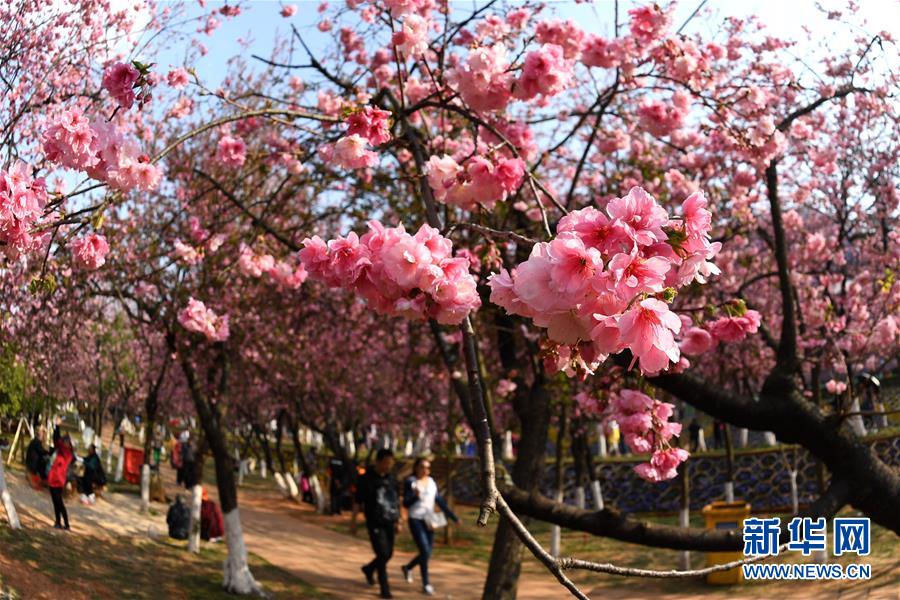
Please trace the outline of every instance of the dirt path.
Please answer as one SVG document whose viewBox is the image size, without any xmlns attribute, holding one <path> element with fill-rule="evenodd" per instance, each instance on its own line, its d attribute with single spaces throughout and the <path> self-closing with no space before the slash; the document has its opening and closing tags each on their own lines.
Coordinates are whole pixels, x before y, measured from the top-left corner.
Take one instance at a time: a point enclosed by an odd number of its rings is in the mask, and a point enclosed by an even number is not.
<svg viewBox="0 0 900 600">
<path fill-rule="evenodd" d="M 240 510 L 248 548 L 268 561 L 278 565 L 325 592 L 342 599 L 377 597 L 377 586 L 371 589 L 365 583 L 359 567 L 372 559 L 373 555 L 363 527 L 355 538 L 335 532 L 304 520 L 298 513 L 305 510 L 300 507 L 293 507 L 285 501 L 256 497 L 244 497 Z M 479 597 L 484 578 L 484 570 L 435 558 L 429 564 L 431 582 L 437 591 L 436 597 L 459 600 Z M 420 582 L 416 571 L 416 582 L 411 585 L 402 580 L 400 566 L 414 557 L 410 553 L 396 552 L 387 568 L 395 598 L 422 598 Z M 534 600 L 561 597 L 559 585 L 552 579 L 527 576 L 522 579 L 519 597 L 524 600 Z"/>
<path fill-rule="evenodd" d="M 376 598 L 378 589 L 366 586 L 358 567 L 372 559 L 372 552 L 363 528 L 355 539 L 324 527 L 329 518 L 315 517 L 310 507 L 281 499 L 273 483 L 258 481 L 251 489 L 244 487 L 239 492 L 241 518 L 248 550 L 337 599 Z M 57 532 L 61 535 L 125 536 L 134 537 L 166 535 L 165 505 L 154 503 L 155 515 L 139 515 L 139 497 L 129 494 L 109 494 L 94 506 L 82 506 L 74 496 L 67 504 L 73 529 L 71 533 Z M 432 582 L 438 592 L 436 597 L 457 600 L 480 599 L 485 573 L 484 565 L 468 565 L 441 559 L 439 553 L 430 565 Z M 51 527 L 53 511 L 48 493 L 31 490 L 20 471 L 6 472 L 12 495 L 20 511 L 26 515 L 28 527 Z M 837 589 L 802 590 L 786 581 L 782 586 L 786 597 L 797 599 L 900 600 L 896 587 L 874 591 L 859 586 Z M 628 586 L 581 588 L 592 597 L 612 600 L 649 597 L 682 600 L 701 597 L 691 593 L 662 593 L 649 582 L 634 582 Z M 521 578 L 518 597 L 524 600 L 568 598 L 550 574 L 524 572 Z M 396 552 L 388 568 L 395 598 L 422 598 L 419 581 L 409 585 L 401 579 L 400 565 L 412 558 L 410 553 Z M 760 591 L 749 587 L 727 590 L 709 590 L 703 597 L 737 600 L 760 599 Z M 166 466 L 163 474 L 169 496 L 182 491 L 175 486 L 174 473 Z M 215 486 L 208 486 L 210 495 L 217 500 Z M 767 588 L 764 595 L 769 598 L 775 590 Z"/>
</svg>

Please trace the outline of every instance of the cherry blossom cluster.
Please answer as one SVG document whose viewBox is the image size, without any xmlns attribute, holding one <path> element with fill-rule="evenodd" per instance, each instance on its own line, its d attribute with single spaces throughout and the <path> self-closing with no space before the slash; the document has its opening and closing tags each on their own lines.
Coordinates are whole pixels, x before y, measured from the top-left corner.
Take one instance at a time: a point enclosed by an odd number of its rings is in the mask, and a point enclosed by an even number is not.
<svg viewBox="0 0 900 600">
<path fill-rule="evenodd" d="M 715 348 L 719 342 L 732 343 L 742 341 L 749 335 L 755 334 L 758 330 L 761 323 L 761 316 L 756 310 L 748 310 L 742 302 L 735 302 L 725 307 L 728 314 L 708 323 L 706 327 L 694 326 L 687 317 L 682 316 L 684 330 L 680 344 L 680 349 L 683 354 L 692 356 L 703 354 Z"/>
<path fill-rule="evenodd" d="M 103 72 L 102 87 L 108 91 L 119 107 L 127 110 L 131 108 L 137 99 L 141 108 L 151 100 L 150 87 L 153 83 L 153 79 L 146 66 L 136 62 L 129 64 L 119 62 L 111 65 Z"/>
<path fill-rule="evenodd" d="M 224 166 L 240 168 L 246 160 L 246 145 L 242 138 L 229 135 L 225 135 L 218 141 L 216 157 Z"/>
<path fill-rule="evenodd" d="M 151 163 L 149 157 L 141 152 L 134 140 L 128 139 L 111 123 L 100 121 L 91 123 L 79 108 L 75 107 L 63 111 L 43 133 L 43 150 L 49 162 L 84 172 L 93 178 L 107 183 L 111 188 L 124 191 L 137 188 L 146 191 L 154 190 L 158 186 L 162 172 Z"/>
<path fill-rule="evenodd" d="M 683 218 L 675 219 L 641 188 L 635 187 L 625 197 L 610 199 L 604 211 L 589 207 L 570 213 L 559 221 L 555 240 L 535 244 L 528 260 L 509 273 L 504 269 L 490 277 L 491 301 L 512 313 L 530 318 L 540 327 L 546 328 L 549 341 L 546 356 L 552 370 L 566 370 L 569 374 L 590 372 L 611 354 L 629 349 L 645 374 L 659 373 L 681 359 L 675 336 L 681 331 L 682 321 L 667 305 L 676 289 L 695 281 L 702 283 L 720 270 L 709 261 L 720 251 L 721 244 L 709 242 L 711 218 L 702 193 L 694 193 L 682 204 Z"/>
<path fill-rule="evenodd" d="M 105 262 L 106 256 L 109 251 L 109 246 L 104 236 L 97 234 L 91 234 L 86 236 L 76 239 L 69 244 L 75 264 L 87 270 L 95 270 L 102 266 Z"/>
<path fill-rule="evenodd" d="M 347 129 L 346 134 L 333 144 L 322 145 L 318 150 L 319 155 L 326 161 L 347 169 L 358 169 L 371 167 L 378 164 L 378 155 L 368 147 L 377 146 L 390 140 L 390 112 L 367 106 L 359 110 L 351 113 L 346 120 Z"/>
<path fill-rule="evenodd" d="M 673 414 L 674 405 L 653 399 L 637 390 L 622 390 L 610 398 L 608 420 L 615 420 L 619 427 L 625 442 L 635 454 L 652 454 L 649 462 L 639 464 L 635 468 L 636 473 L 645 480 L 656 482 L 672 479 L 677 475 L 677 467 L 689 457 L 687 450 L 669 445 L 671 438 L 680 434 L 682 427 L 680 423 L 669 421 Z"/>
<path fill-rule="evenodd" d="M 365 298 L 377 312 L 416 319 L 433 318 L 444 324 L 459 324 L 471 311 L 479 309 L 481 303 L 476 288 L 476 281 L 469 272 L 469 259 L 452 256 L 452 242 L 431 226 L 423 225 L 415 235 L 409 235 L 401 225 L 389 229 L 376 221 L 370 221 L 370 231 L 360 237 L 353 233 L 326 242 L 317 236 L 304 240 L 300 258 L 310 276 L 331 286 L 351 290 Z"/>
<path fill-rule="evenodd" d="M 429 159 L 426 169 L 428 182 L 437 201 L 456 206 L 464 210 L 473 211 L 481 206 L 488 210 L 492 210 L 498 201 L 504 201 L 520 187 L 524 176 L 525 166 L 521 159 L 499 157 L 493 161 L 481 156 L 474 156 L 463 169 L 451 156 L 445 155 L 441 157 L 433 156 Z"/>
<path fill-rule="evenodd" d="M 41 239 L 35 239 L 31 233 L 32 225 L 42 214 L 47 201 L 47 193 L 44 179 L 33 179 L 30 166 L 21 161 L 17 161 L 7 170 L 0 170 L 0 243 L 8 255 L 16 255 L 28 252 L 41 244 Z"/>
<path fill-rule="evenodd" d="M 241 272 L 248 277 L 259 278 L 266 274 L 270 276 L 277 286 L 283 289 L 293 290 L 298 289 L 307 278 L 308 274 L 303 264 L 294 265 L 286 261 L 278 261 L 270 254 L 258 254 L 249 246 L 242 244 L 240 248 L 238 267 Z"/>
<path fill-rule="evenodd" d="M 209 341 L 218 342 L 227 340 L 230 334 L 227 315 L 219 316 L 211 309 L 206 307 L 204 303 L 191 297 L 186 307 L 178 313 L 177 318 L 180 324 L 187 330 L 204 335 Z"/>
</svg>

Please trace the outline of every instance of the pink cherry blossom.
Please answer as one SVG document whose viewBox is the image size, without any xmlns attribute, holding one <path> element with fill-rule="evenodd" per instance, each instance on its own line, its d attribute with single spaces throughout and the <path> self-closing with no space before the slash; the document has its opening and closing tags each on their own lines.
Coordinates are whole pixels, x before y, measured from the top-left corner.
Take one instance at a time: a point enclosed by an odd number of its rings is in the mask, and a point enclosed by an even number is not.
<svg viewBox="0 0 900 600">
<path fill-rule="evenodd" d="M 607 212 L 609 216 L 619 221 L 630 238 L 638 245 L 645 246 L 668 239 L 661 227 L 667 226 L 669 219 L 667 213 L 643 188 L 633 187 L 625 197 L 612 199 L 607 206 Z"/>
<path fill-rule="evenodd" d="M 847 388 L 847 383 L 839 381 L 832 379 L 825 383 L 826 390 L 830 393 L 835 395 L 839 395 L 843 393 Z"/>
<path fill-rule="evenodd" d="M 427 19 L 415 14 L 408 14 L 403 20 L 399 30 L 394 33 L 392 37 L 392 44 L 402 52 L 404 56 L 418 58 L 428 50 L 428 35 L 431 23 Z"/>
<path fill-rule="evenodd" d="M 482 46 L 470 50 L 465 62 L 447 71 L 447 79 L 458 91 L 463 99 L 473 110 L 481 112 L 496 111 L 504 109 L 511 99 L 512 75 L 508 73 L 507 51 L 503 44 L 498 43 L 491 46 Z"/>
<path fill-rule="evenodd" d="M 552 97 L 562 92 L 568 86 L 572 76 L 572 63 L 565 58 L 563 48 L 555 44 L 543 44 L 539 50 L 533 51 L 526 56 L 521 76 L 517 82 L 515 91 L 516 97 L 527 100 L 541 94 L 547 97 Z"/>
<path fill-rule="evenodd" d="M 358 134 L 353 134 L 341 138 L 334 144 L 333 149 L 332 160 L 338 165 L 344 168 L 351 169 L 355 169 L 366 168 L 374 166 L 378 163 L 378 155 L 367 148 L 367 139 Z"/>
<path fill-rule="evenodd" d="M 283 6 L 280 12 L 281 16 L 285 18 L 289 18 L 296 14 L 297 10 L 297 6 L 293 4 L 288 4 Z"/>
<path fill-rule="evenodd" d="M 69 244 L 75 263 L 82 268 L 89 270 L 95 270 L 104 265 L 109 250 L 109 246 L 106 240 L 102 235 L 96 234 L 92 234 L 76 239 Z"/>
<path fill-rule="evenodd" d="M 139 71 L 130 64 L 120 63 L 116 63 L 106 68 L 104 72 L 102 83 L 103 88 L 107 90 L 120 106 L 125 109 L 130 109 L 133 105 L 135 98 L 135 94 L 133 90 L 134 85 L 140 77 Z"/>
<path fill-rule="evenodd" d="M 216 157 L 223 165 L 231 167 L 241 167 L 246 160 L 246 146 L 244 141 L 239 137 L 229 135 L 225 135 L 218 141 L 217 148 Z"/>
<path fill-rule="evenodd" d="M 179 89 L 189 84 L 189 73 L 184 68 L 178 67 L 169 71 L 166 78 L 168 85 L 174 88 Z"/>
<path fill-rule="evenodd" d="M 669 362 L 677 362 L 681 356 L 673 335 L 680 331 L 681 321 L 668 307 L 664 302 L 651 298 L 647 298 L 628 311 L 619 319 L 620 337 L 623 344 L 629 348 L 640 363 L 641 370 L 645 373 L 657 373 L 668 368 Z"/>
<path fill-rule="evenodd" d="M 747 310 L 745 314 L 741 316 L 735 317 L 726 316 L 718 319 L 709 324 L 708 328 L 711 335 L 717 340 L 728 342 L 735 342 L 743 340 L 747 335 L 756 333 L 761 322 L 761 316 L 756 310 Z"/>
<path fill-rule="evenodd" d="M 715 347 L 716 341 L 711 334 L 704 329 L 697 327 L 691 327 L 684 333 L 680 347 L 681 353 L 689 355 L 698 355 L 703 354 Z"/>
<path fill-rule="evenodd" d="M 228 317 L 227 315 L 219 316 L 211 309 L 206 307 L 204 303 L 191 297 L 186 307 L 178 313 L 178 321 L 187 330 L 204 335 L 211 342 L 221 342 L 227 340 L 230 335 Z"/>
<path fill-rule="evenodd" d="M 377 146 L 385 143 L 391 139 L 390 128 L 390 112 L 369 106 L 365 106 L 362 110 L 352 113 L 346 120 L 348 136 L 357 134 L 366 139 L 373 146 Z"/>
</svg>

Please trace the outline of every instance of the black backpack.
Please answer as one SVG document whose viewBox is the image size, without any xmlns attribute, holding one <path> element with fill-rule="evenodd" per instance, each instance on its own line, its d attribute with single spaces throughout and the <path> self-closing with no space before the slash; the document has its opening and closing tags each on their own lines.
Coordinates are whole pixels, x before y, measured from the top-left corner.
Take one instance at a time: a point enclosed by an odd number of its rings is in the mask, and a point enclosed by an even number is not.
<svg viewBox="0 0 900 600">
<path fill-rule="evenodd" d="M 184 540 L 188 539 L 190 524 L 190 511 L 186 504 L 182 502 L 175 502 L 170 508 L 167 515 L 167 521 L 169 528 L 169 537 L 175 539 Z"/>
</svg>

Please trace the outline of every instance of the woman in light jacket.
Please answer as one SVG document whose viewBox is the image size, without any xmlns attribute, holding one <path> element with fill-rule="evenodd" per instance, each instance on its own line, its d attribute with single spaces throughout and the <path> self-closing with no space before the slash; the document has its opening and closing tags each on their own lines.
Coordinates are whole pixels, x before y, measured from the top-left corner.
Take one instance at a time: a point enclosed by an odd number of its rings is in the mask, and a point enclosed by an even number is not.
<svg viewBox="0 0 900 600">
<path fill-rule="evenodd" d="M 401 567 L 404 577 L 408 583 L 412 583 L 412 570 L 417 564 L 420 568 L 424 594 L 431 596 L 435 592 L 429 582 L 428 571 L 428 561 L 433 549 L 434 531 L 430 521 L 434 512 L 435 504 L 437 504 L 446 517 L 458 523 L 458 519 L 440 495 L 435 481 L 430 475 L 430 460 L 419 456 L 414 463 L 412 475 L 405 480 L 403 505 L 408 509 L 408 520 L 410 531 L 419 551 L 418 555 L 407 564 Z"/>
</svg>

